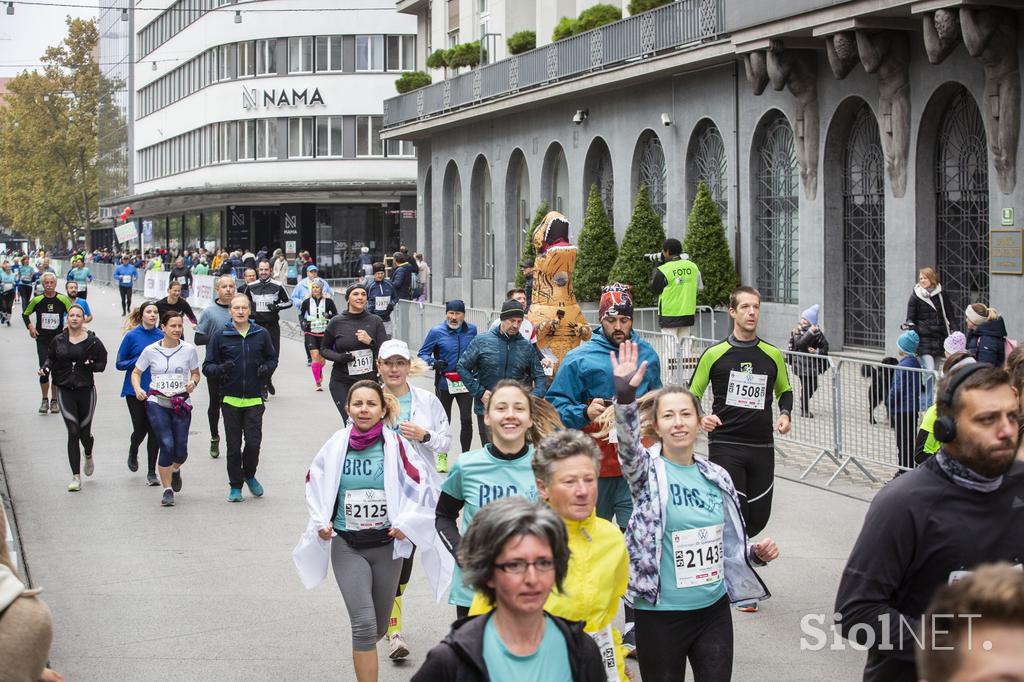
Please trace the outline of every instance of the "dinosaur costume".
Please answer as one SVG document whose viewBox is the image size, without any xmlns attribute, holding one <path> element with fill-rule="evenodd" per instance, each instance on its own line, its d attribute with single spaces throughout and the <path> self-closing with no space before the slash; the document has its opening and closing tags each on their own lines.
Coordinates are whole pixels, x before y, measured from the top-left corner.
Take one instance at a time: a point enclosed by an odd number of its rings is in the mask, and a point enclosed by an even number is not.
<svg viewBox="0 0 1024 682">
<path fill-rule="evenodd" d="M 543 351 L 549 351 L 557 361 L 553 368 L 556 373 L 564 356 L 582 342 L 590 339 L 591 331 L 576 300 L 572 284 L 572 276 L 578 249 L 569 242 L 569 222 L 560 212 L 552 211 L 547 214 L 533 235 L 533 243 L 538 255 L 535 260 L 532 298 L 528 318 L 535 325 L 538 347 Z"/>
</svg>

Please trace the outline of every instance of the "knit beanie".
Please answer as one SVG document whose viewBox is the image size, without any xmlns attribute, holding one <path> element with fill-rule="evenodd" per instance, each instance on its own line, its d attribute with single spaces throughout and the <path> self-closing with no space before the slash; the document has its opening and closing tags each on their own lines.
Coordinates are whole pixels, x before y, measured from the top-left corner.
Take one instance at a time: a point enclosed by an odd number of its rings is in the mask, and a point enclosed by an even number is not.
<svg viewBox="0 0 1024 682">
<path fill-rule="evenodd" d="M 517 301 L 511 299 L 505 301 L 502 306 L 500 314 L 500 319 L 503 321 L 512 318 L 524 318 L 525 314 L 521 304 Z"/>
<path fill-rule="evenodd" d="M 900 350 L 908 355 L 916 355 L 920 339 L 918 333 L 913 330 L 906 331 L 898 337 L 897 344 Z"/>
<path fill-rule="evenodd" d="M 815 304 L 810 307 L 801 313 L 801 318 L 807 320 L 812 325 L 817 325 L 818 321 L 820 306 L 819 304 Z"/>
<path fill-rule="evenodd" d="M 464 301 L 457 299 L 452 299 L 446 303 L 446 312 L 456 312 L 465 313 L 465 309 L 466 310 Z"/>
<path fill-rule="evenodd" d="M 604 286 L 599 304 L 599 321 L 607 316 L 623 316 L 632 319 L 633 315 L 633 305 L 630 285 L 617 283 Z"/>
<path fill-rule="evenodd" d="M 955 331 L 944 340 L 943 347 L 945 352 L 950 355 L 966 350 L 966 337 L 961 331 Z"/>
</svg>

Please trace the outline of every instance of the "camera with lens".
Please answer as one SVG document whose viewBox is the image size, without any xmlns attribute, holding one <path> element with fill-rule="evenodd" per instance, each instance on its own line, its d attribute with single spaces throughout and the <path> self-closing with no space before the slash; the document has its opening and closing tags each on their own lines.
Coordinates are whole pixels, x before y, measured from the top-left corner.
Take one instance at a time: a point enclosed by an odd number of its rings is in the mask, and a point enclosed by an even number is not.
<svg viewBox="0 0 1024 682">
<path fill-rule="evenodd" d="M 661 263 L 663 260 L 663 253 L 659 252 L 653 253 L 643 254 L 643 258 L 647 261 L 651 263 Z"/>
</svg>

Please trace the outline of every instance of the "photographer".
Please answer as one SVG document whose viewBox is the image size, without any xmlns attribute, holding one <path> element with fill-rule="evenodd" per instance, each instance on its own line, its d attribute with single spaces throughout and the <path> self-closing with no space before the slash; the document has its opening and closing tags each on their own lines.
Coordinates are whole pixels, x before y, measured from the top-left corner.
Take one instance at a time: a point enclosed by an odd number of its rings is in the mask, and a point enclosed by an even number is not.
<svg viewBox="0 0 1024 682">
<path fill-rule="evenodd" d="M 672 238 L 664 240 L 660 263 L 653 269 L 650 284 L 651 291 L 658 296 L 659 325 L 662 329 L 674 333 L 679 343 L 684 349 L 686 355 L 690 355 L 690 333 L 695 317 L 697 291 L 704 287 L 699 269 L 692 261 L 682 257 L 682 246 L 679 240 Z"/>
</svg>

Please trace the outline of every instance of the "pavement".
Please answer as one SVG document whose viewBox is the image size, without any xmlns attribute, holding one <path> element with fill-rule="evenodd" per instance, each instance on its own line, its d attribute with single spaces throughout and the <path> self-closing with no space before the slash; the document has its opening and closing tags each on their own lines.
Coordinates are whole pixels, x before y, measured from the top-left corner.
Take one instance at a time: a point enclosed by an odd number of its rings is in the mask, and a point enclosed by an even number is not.
<svg viewBox="0 0 1024 682">
<path fill-rule="evenodd" d="M 67 493 L 66 433 L 59 415 L 37 415 L 39 396 L 34 345 L 19 320 L 0 330 L 0 369 L 7 389 L 0 424 L 0 455 L 28 569 L 55 617 L 52 666 L 72 680 L 353 680 L 348 617 L 333 577 L 309 592 L 300 585 L 290 555 L 307 519 L 303 493 L 305 471 L 320 446 L 342 424 L 327 391 L 316 393 L 300 341 L 285 338 L 275 384 L 279 392 L 267 405 L 259 478 L 266 488 L 265 497 L 229 505 L 225 458 L 209 458 L 205 385 L 197 391 L 190 435 L 190 457 L 183 469 L 184 487 L 172 509 L 159 507 L 160 488 L 145 487 L 145 466 L 131 474 L 125 464 L 130 423 L 124 401 L 119 395 L 123 374 L 113 367 L 122 326 L 116 292 L 98 286 L 91 288 L 89 301 L 96 319 L 91 325 L 111 355 L 107 371 L 97 376 L 98 404 L 94 423 L 96 471 L 79 493 Z M 865 654 L 849 650 L 802 650 L 801 643 L 816 645 L 818 638 L 801 632 L 801 620 L 818 613 L 828 623 L 841 570 L 863 521 L 872 490 L 863 489 L 847 495 L 795 481 L 797 469 L 781 468 L 776 483 L 774 513 L 768 529 L 781 548 L 781 559 L 759 572 L 774 595 L 757 614 L 734 613 L 735 635 L 734 680 L 860 680 Z M 446 635 L 455 607 L 434 603 L 424 573 L 417 567 L 405 597 L 405 635 L 412 653 L 406 664 L 392 664 L 382 652 L 381 680 L 409 680 L 431 647 Z"/>
</svg>

